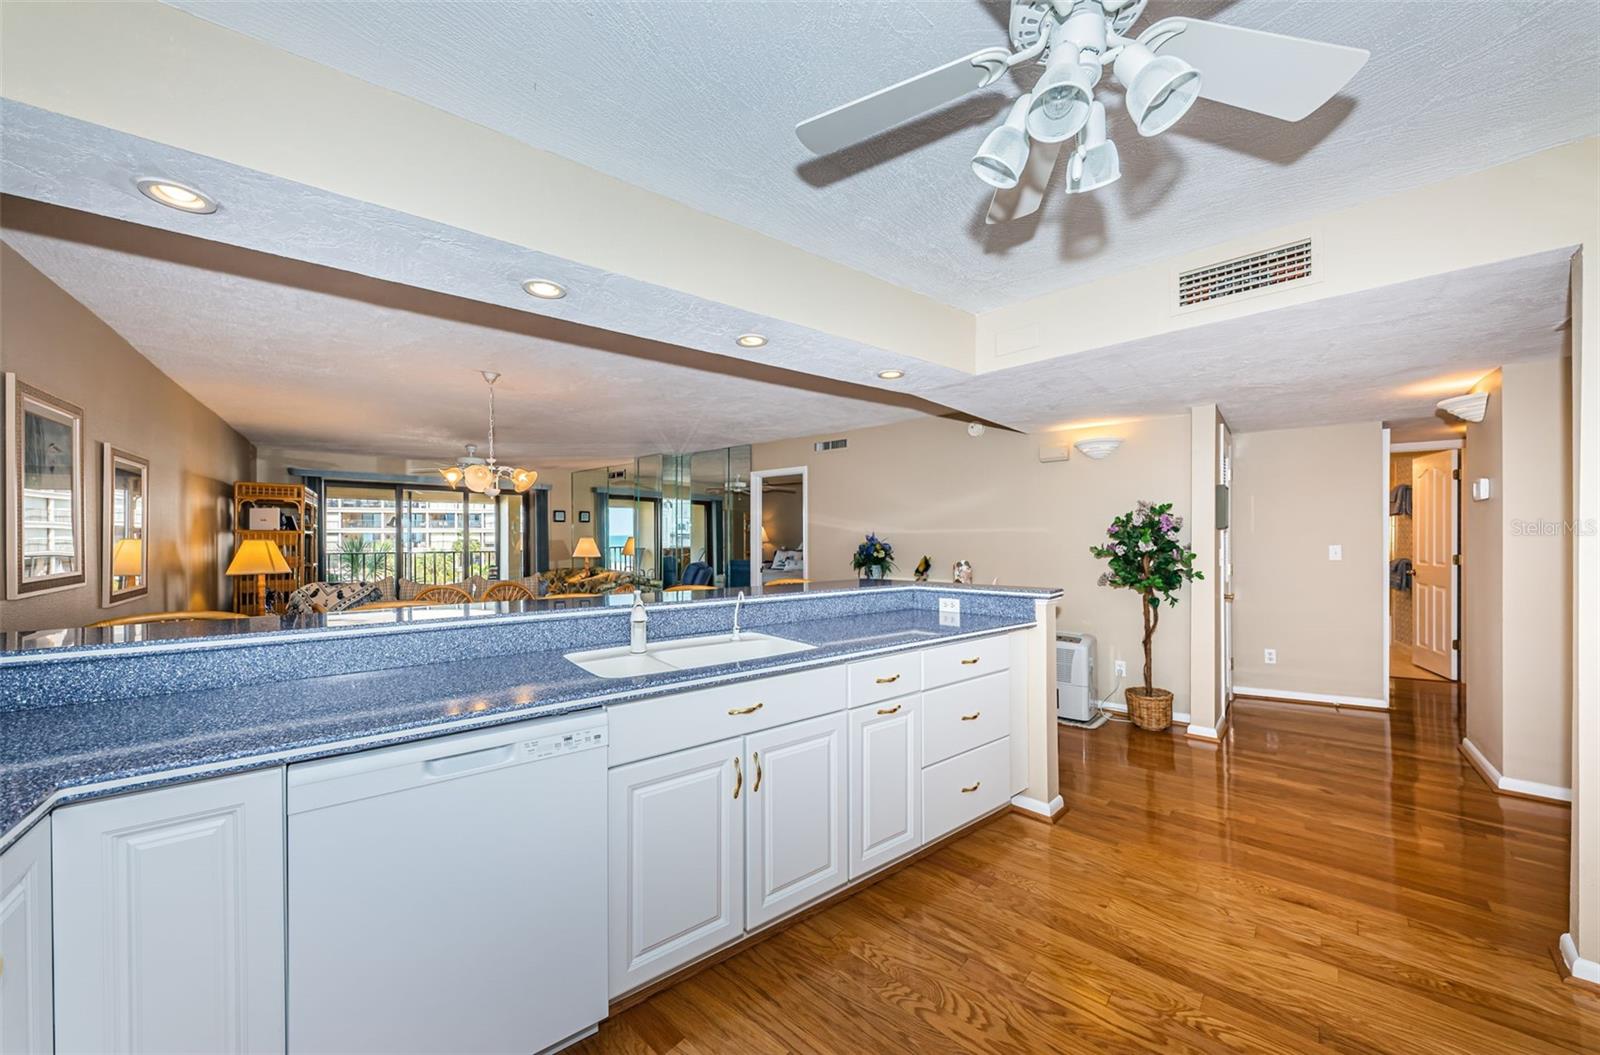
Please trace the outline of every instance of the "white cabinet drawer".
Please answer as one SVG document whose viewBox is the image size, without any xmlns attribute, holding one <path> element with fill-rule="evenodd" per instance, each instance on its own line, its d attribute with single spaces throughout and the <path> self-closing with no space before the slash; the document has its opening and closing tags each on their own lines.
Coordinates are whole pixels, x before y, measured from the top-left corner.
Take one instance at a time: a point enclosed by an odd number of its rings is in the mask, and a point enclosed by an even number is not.
<svg viewBox="0 0 1600 1055">
<path fill-rule="evenodd" d="M 849 706 L 854 708 L 919 691 L 923 683 L 921 652 L 907 651 L 852 663 L 846 668 L 849 690 Z"/>
<path fill-rule="evenodd" d="M 614 706 L 609 711 L 611 767 L 844 709 L 846 696 L 845 670 L 841 665 L 757 679 Z"/>
<path fill-rule="evenodd" d="M 1008 636 L 998 635 L 981 639 L 951 643 L 926 650 L 923 655 L 924 686 L 929 689 L 1009 669 L 1010 651 Z"/>
<path fill-rule="evenodd" d="M 923 763 L 931 765 L 1008 735 L 1010 726 L 1010 679 L 1007 673 L 996 673 L 979 678 L 929 690 L 923 695 Z"/>
<path fill-rule="evenodd" d="M 1004 738 L 923 769 L 923 814 L 924 842 L 930 842 L 1006 804 L 1009 800 L 1009 738 Z"/>
</svg>

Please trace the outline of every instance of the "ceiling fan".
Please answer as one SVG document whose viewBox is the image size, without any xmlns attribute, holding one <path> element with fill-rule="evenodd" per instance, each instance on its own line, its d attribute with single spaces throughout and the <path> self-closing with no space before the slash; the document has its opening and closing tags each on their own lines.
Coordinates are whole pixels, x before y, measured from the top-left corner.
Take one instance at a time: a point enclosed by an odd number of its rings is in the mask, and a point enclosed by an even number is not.
<svg viewBox="0 0 1600 1055">
<path fill-rule="evenodd" d="M 989 132 L 972 161 L 973 173 L 995 189 L 986 220 L 990 225 L 1035 213 L 1064 144 L 1074 138 L 1066 180 L 1066 193 L 1092 192 L 1121 178 L 1116 144 L 1106 137 L 1106 107 L 1094 94 L 1106 67 L 1124 90 L 1124 105 L 1141 135 L 1154 136 L 1173 126 L 1199 97 L 1293 122 L 1312 114 L 1348 83 L 1370 57 L 1367 50 L 1181 17 L 1162 18 L 1134 38 L 1126 35 L 1144 12 L 1147 0 L 1012 0 L 1009 23 L 1011 48 L 985 48 L 801 122 L 795 131 L 803 144 L 817 155 L 832 153 L 995 82 L 1010 69 L 1032 62 L 1044 66 L 1035 85 L 1013 104 L 1003 124 Z"/>
</svg>

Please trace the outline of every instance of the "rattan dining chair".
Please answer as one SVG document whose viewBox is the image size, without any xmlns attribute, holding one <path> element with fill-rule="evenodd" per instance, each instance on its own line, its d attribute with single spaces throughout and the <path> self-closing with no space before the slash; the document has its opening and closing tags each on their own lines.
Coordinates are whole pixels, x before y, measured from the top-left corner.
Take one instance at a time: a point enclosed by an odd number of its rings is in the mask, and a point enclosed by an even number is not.
<svg viewBox="0 0 1600 1055">
<path fill-rule="evenodd" d="M 534 599 L 534 594 L 527 586 L 519 582 L 511 581 L 502 581 L 490 584 L 481 595 L 480 600 L 487 602 L 494 601 L 522 601 Z"/>
<path fill-rule="evenodd" d="M 420 591 L 413 600 L 422 605 L 469 604 L 473 602 L 472 596 L 463 588 L 452 585 L 437 585 L 427 587 Z"/>
</svg>

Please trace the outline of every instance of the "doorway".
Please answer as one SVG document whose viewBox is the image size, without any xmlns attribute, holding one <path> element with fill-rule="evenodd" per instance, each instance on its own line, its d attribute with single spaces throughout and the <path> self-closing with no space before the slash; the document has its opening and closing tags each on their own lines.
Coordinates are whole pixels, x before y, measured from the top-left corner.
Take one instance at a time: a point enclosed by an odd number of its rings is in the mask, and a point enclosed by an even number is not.
<svg viewBox="0 0 1600 1055">
<path fill-rule="evenodd" d="M 750 548 L 752 555 L 759 555 L 759 575 L 755 576 L 752 584 L 757 592 L 766 585 L 810 581 L 811 556 L 809 549 L 809 505 L 807 468 L 801 467 L 751 472 Z"/>
<path fill-rule="evenodd" d="M 1438 681 L 1457 681 L 1460 673 L 1460 441 L 1391 445 L 1387 517 L 1390 624 L 1389 664 L 1391 677 Z"/>
</svg>

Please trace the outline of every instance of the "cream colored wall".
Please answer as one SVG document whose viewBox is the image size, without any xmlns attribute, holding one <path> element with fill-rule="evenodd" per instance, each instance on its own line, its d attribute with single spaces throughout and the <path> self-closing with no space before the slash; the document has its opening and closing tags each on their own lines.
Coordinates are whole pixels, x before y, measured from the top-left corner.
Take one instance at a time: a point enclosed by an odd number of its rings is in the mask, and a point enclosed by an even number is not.
<svg viewBox="0 0 1600 1055">
<path fill-rule="evenodd" d="M 0 602 L 0 631 L 80 626 L 104 618 L 156 611 L 227 608 L 229 593 L 222 571 L 231 553 L 231 500 L 233 483 L 253 473 L 254 452 L 250 444 L 8 246 L 0 245 L 0 367 L 50 394 L 79 406 L 84 412 L 84 540 L 88 581 L 84 586 L 27 599 Z M 150 590 L 145 597 L 104 609 L 100 569 L 103 444 L 107 442 L 150 461 L 148 501 Z"/>
<path fill-rule="evenodd" d="M 1484 421 L 1468 425 L 1464 479 L 1490 478 L 1493 494 L 1486 502 L 1465 501 L 1463 512 L 1463 661 L 1467 703 L 1467 735 L 1506 778 L 1566 789 L 1571 784 L 1572 660 L 1572 558 L 1570 361 L 1561 356 L 1507 365 L 1478 384 L 1490 397 Z"/>
<path fill-rule="evenodd" d="M 1501 370 L 1497 370 L 1479 381 L 1473 390 L 1490 394 L 1483 421 L 1467 425 L 1462 461 L 1461 549 L 1463 558 L 1461 578 L 1461 679 L 1466 688 L 1466 735 L 1495 767 L 1504 772 L 1503 628 L 1504 610 L 1504 558 L 1505 554 L 1503 472 L 1504 407 Z M 1495 492 L 1489 501 L 1476 502 L 1469 499 L 1470 481 L 1481 478 L 1491 479 Z"/>
<path fill-rule="evenodd" d="M 907 578 L 923 553 L 933 558 L 933 578 L 948 580 L 955 559 L 971 560 L 977 581 L 1061 587 L 1065 593 L 1058 607 L 1058 628 L 1096 634 L 1099 644 L 1099 694 L 1111 693 L 1113 662 L 1122 658 L 1135 678 L 1142 664 L 1140 609 L 1135 595 L 1096 586 L 1103 565 L 1088 553 L 1113 517 L 1144 499 L 1174 501 L 1185 517 L 1190 496 L 1190 418 L 1188 414 L 1122 423 L 1111 428 L 1042 437 L 1066 445 L 1087 435 L 1114 433 L 1126 441 L 1111 457 L 1095 462 L 1076 453 L 1065 463 L 1040 464 L 1036 454 L 1042 438 L 991 429 L 974 439 L 961 421 L 932 418 L 847 433 L 847 449 L 816 453 L 813 437 L 755 445 L 754 469 L 809 465 L 811 550 L 807 573 L 814 579 L 850 578 L 849 556 L 865 531 L 875 531 L 893 543 L 897 554 L 896 578 Z M 1177 608 L 1163 608 L 1154 650 L 1156 683 L 1175 693 L 1175 711 L 1186 713 L 1189 701 L 1189 591 L 1184 590 Z"/>
<path fill-rule="evenodd" d="M 1385 498 L 1387 469 L 1383 456 L 1381 425 L 1373 422 L 1234 435 L 1233 499 L 1234 677 L 1236 687 L 1353 697 L 1384 705 L 1388 697 L 1383 668 L 1386 562 L 1380 501 Z M 1329 544 L 1342 545 L 1341 561 L 1328 560 Z M 1277 665 L 1265 665 L 1263 651 L 1277 649 Z"/>
<path fill-rule="evenodd" d="M 804 533 L 802 521 L 803 495 L 799 478 L 795 478 L 795 482 L 787 486 L 785 490 L 772 490 L 772 481 L 768 480 L 762 496 L 762 523 L 770 542 L 764 545 L 763 559 L 769 559 L 776 548 L 796 549 L 801 546 Z"/>
</svg>

